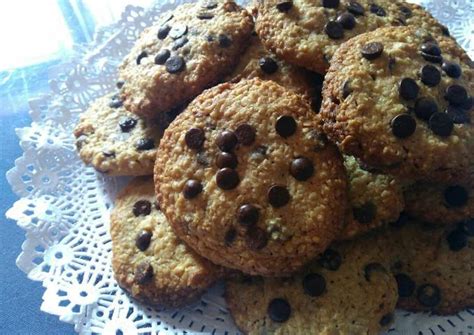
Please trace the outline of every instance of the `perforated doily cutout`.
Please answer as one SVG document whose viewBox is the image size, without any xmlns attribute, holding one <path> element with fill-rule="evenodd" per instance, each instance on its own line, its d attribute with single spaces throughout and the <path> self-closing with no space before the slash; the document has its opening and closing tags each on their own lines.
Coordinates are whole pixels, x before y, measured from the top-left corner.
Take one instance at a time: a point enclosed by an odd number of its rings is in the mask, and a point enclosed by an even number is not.
<svg viewBox="0 0 474 335">
<path fill-rule="evenodd" d="M 109 232 L 109 213 L 118 190 L 125 185 L 128 179 L 107 177 L 83 165 L 76 153 L 72 131 L 80 113 L 84 111 L 92 100 L 114 90 L 117 77 L 117 67 L 143 29 L 154 21 L 159 14 L 187 1 L 160 1 L 159 5 L 146 10 L 132 6 L 126 7 L 119 22 L 97 32 L 94 44 L 78 51 L 77 57 L 51 74 L 51 94 L 30 98 L 32 126 L 17 130 L 23 154 L 7 174 L 7 178 L 13 190 L 20 198 L 6 214 L 26 231 L 26 238 L 16 264 L 32 280 L 41 281 L 45 288 L 41 309 L 75 325 L 76 331 L 83 334 L 168 334 L 201 333 L 238 334 L 223 298 L 223 286 L 220 282 L 194 304 L 178 310 L 159 311 L 137 303 L 121 290 L 114 279 L 111 268 L 111 242 Z M 426 335 L 451 334 L 474 335 L 474 310 L 466 310 L 453 316 L 443 317 L 397 310 L 395 323 L 387 334 L 412 334 Z M 474 0 L 419 0 L 414 2 L 425 5 L 431 13 L 449 27 L 452 34 L 473 58 L 474 51 Z"/>
</svg>

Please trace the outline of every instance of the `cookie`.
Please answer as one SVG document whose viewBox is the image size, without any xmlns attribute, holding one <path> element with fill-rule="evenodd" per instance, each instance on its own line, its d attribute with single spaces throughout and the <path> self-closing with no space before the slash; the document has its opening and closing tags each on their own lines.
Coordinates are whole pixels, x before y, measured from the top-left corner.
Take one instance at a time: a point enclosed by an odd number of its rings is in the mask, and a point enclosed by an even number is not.
<svg viewBox="0 0 474 335">
<path fill-rule="evenodd" d="M 195 4 L 186 4 L 179 6 L 172 12 L 163 15 L 156 24 L 146 29 L 136 42 L 130 53 L 124 60 L 119 70 L 120 77 L 124 82 L 121 92 L 125 107 L 135 114 L 148 118 L 152 118 L 171 109 L 182 102 L 190 100 L 206 88 L 212 86 L 234 67 L 240 54 L 245 48 L 253 28 L 253 21 L 251 15 L 232 1 L 206 1 Z"/>
<path fill-rule="evenodd" d="M 401 27 L 379 29 L 356 37 L 342 45 L 334 55 L 330 69 L 326 76 L 323 91 L 323 104 L 319 116 L 319 125 L 344 153 L 357 157 L 365 164 L 406 179 L 449 183 L 465 180 L 474 160 L 474 128 L 470 120 L 473 111 L 474 77 L 473 63 L 462 49 L 450 38 L 430 35 L 424 30 Z"/>
<path fill-rule="evenodd" d="M 126 290 L 137 300 L 164 308 L 177 307 L 188 303 L 196 299 L 221 276 L 221 269 L 196 254 L 176 237 L 155 199 L 153 177 L 136 177 L 121 192 L 118 196 L 111 214 L 112 264 L 115 276 L 120 286 Z"/>
<path fill-rule="evenodd" d="M 291 273 L 328 246 L 342 228 L 347 197 L 345 172 L 341 156 L 335 146 L 326 141 L 325 137 L 314 130 L 314 113 L 308 103 L 300 96 L 271 81 L 253 79 L 241 81 L 235 84 L 225 83 L 203 92 L 177 118 L 164 133 L 155 167 L 156 193 L 167 217 L 178 236 L 197 252 L 215 263 L 247 273 L 270 276 Z"/>
<path fill-rule="evenodd" d="M 163 129 L 166 125 L 165 120 L 144 120 L 129 112 L 123 107 L 123 103 L 116 94 L 111 93 L 93 102 L 87 111 L 82 114 L 74 132 L 77 150 L 81 158 L 86 164 L 90 164 L 98 171 L 115 176 L 126 175 L 131 176 L 152 175 L 157 148 L 163 133 Z"/>
<path fill-rule="evenodd" d="M 366 240 L 362 238 L 356 242 L 347 243 L 326 251 L 320 258 L 311 264 L 301 273 L 290 278 L 275 278 L 245 277 L 240 280 L 227 280 L 225 296 L 230 311 L 239 329 L 246 334 L 332 334 L 378 334 L 392 323 L 396 303 L 398 298 L 396 281 L 386 268 L 377 262 L 378 254 L 384 250 L 367 247 Z"/>
<path fill-rule="evenodd" d="M 406 201 L 406 210 L 409 215 L 423 221 L 438 224 L 451 225 L 474 217 L 474 190 L 471 183 L 467 184 L 451 184 L 447 185 L 423 183 L 416 183 L 408 187 L 404 193 Z"/>
<path fill-rule="evenodd" d="M 447 28 L 438 23 L 431 15 L 420 6 L 400 1 L 386 0 L 379 0 L 375 2 L 371 0 L 350 1 L 346 0 L 298 0 L 292 1 L 272 0 L 258 1 L 258 15 L 256 21 L 256 30 L 266 48 L 274 52 L 283 59 L 289 62 L 318 72 L 325 73 L 336 50 L 344 42 L 362 33 L 369 32 L 381 27 L 390 26 L 411 26 L 424 28 L 437 35 L 449 35 Z"/>
<path fill-rule="evenodd" d="M 347 211 L 345 226 L 339 238 L 342 239 L 350 239 L 356 236 L 383 225 L 397 220 L 404 207 L 404 200 L 402 190 L 399 182 L 394 178 L 390 176 L 371 172 L 363 169 L 358 163 L 356 159 L 350 156 L 344 156 L 344 163 L 347 171 L 349 182 L 349 207 Z"/>
</svg>

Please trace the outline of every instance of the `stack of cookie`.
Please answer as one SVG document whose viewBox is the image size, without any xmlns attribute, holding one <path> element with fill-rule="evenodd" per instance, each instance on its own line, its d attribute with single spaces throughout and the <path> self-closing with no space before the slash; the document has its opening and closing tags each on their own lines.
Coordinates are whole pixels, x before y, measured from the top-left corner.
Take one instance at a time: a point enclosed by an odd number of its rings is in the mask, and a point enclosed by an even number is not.
<svg viewBox="0 0 474 335">
<path fill-rule="evenodd" d="M 118 196 L 111 217 L 113 267 L 118 283 L 137 300 L 164 308 L 178 307 L 193 301 L 220 278 L 226 281 L 226 301 L 239 329 L 249 334 L 376 334 L 390 326 L 396 306 L 410 310 L 450 314 L 474 304 L 474 175 L 474 129 L 470 122 L 473 109 L 473 63 L 440 23 L 421 7 L 399 1 L 279 0 L 261 1 L 250 12 L 229 0 L 183 5 L 161 17 L 154 25 L 145 30 L 119 69 L 118 91 L 95 101 L 82 117 L 75 131 L 80 157 L 101 172 L 118 176 L 138 176 Z"/>
</svg>

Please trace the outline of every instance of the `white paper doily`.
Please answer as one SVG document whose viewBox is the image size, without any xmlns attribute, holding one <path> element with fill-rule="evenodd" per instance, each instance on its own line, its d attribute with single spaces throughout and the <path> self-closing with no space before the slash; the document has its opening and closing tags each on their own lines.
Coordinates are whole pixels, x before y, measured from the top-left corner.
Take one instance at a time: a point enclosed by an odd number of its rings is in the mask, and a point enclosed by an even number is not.
<svg viewBox="0 0 474 335">
<path fill-rule="evenodd" d="M 94 43 L 90 48 L 78 50 L 76 58 L 51 75 L 51 91 L 49 95 L 32 98 L 30 102 L 32 126 L 16 130 L 24 153 L 6 175 L 13 190 L 20 198 L 6 214 L 26 231 L 26 238 L 17 261 L 18 267 L 26 273 L 31 280 L 41 281 L 45 288 L 41 310 L 59 316 L 61 320 L 74 324 L 77 332 L 85 334 L 176 334 L 193 333 L 234 334 L 238 332 L 225 306 L 222 284 L 218 284 L 195 304 L 179 310 L 160 312 L 132 301 L 117 285 L 112 274 L 110 260 L 111 243 L 108 229 L 110 208 L 117 191 L 126 182 L 125 178 L 106 177 L 83 165 L 76 154 L 72 130 L 80 113 L 86 109 L 90 101 L 115 89 L 116 71 L 118 65 L 142 30 L 156 19 L 159 13 L 169 10 L 185 0 L 170 0 L 148 10 L 128 5 L 119 22 L 98 32 Z M 388 334 L 417 334 L 421 335 L 448 334 L 474 335 L 474 308 L 446 318 L 398 311 L 395 324 Z M 474 0 L 418 0 L 446 25 L 464 48 L 474 57 Z"/>
</svg>

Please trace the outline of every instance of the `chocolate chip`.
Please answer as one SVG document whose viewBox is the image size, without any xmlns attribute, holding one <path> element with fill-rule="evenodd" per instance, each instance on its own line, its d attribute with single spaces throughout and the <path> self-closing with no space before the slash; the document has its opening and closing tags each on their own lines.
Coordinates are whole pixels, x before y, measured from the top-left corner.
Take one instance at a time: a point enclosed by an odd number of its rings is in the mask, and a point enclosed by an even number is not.
<svg viewBox="0 0 474 335">
<path fill-rule="evenodd" d="M 259 209 L 255 206 L 251 204 L 245 204 L 241 206 L 240 206 L 237 213 L 237 219 L 239 223 L 245 226 L 249 226 L 254 225 L 258 222 L 259 216 Z"/>
<path fill-rule="evenodd" d="M 161 19 L 160 17 L 160 24 L 163 25 L 167 22 L 171 20 L 174 16 L 172 13 L 168 12 L 169 13 L 165 13 Z"/>
<path fill-rule="evenodd" d="M 468 191 L 463 187 L 458 185 L 452 185 L 454 186 L 449 186 L 444 190 L 443 195 L 446 203 L 448 207 L 461 207 L 466 205 L 468 201 L 469 197 Z"/>
<path fill-rule="evenodd" d="M 254 127 L 248 124 L 241 124 L 236 128 L 235 133 L 239 143 L 243 145 L 248 146 L 254 143 L 256 135 L 256 131 Z"/>
<path fill-rule="evenodd" d="M 455 252 L 461 250 L 467 246 L 467 236 L 463 230 L 457 229 L 449 233 L 446 238 L 450 250 Z"/>
<path fill-rule="evenodd" d="M 470 117 L 468 113 L 464 110 L 456 106 L 454 106 L 450 105 L 449 107 L 448 105 L 446 112 L 451 119 L 452 119 L 453 123 L 457 124 L 461 124 L 470 123 Z"/>
<path fill-rule="evenodd" d="M 189 41 L 187 37 L 183 36 L 185 37 L 178 38 L 180 39 L 175 40 L 172 46 L 172 50 L 177 50 L 182 47 Z"/>
<path fill-rule="evenodd" d="M 417 291 L 417 298 L 420 304 L 427 307 L 434 307 L 440 303 L 441 301 L 441 292 L 439 288 L 437 286 L 429 284 L 425 284 L 421 286 L 420 286 Z"/>
<path fill-rule="evenodd" d="M 169 36 L 174 39 L 177 39 L 183 36 L 188 32 L 188 28 L 187 25 L 183 24 L 176 24 L 170 29 L 169 34 Z"/>
<path fill-rule="evenodd" d="M 415 290 L 416 286 L 415 282 L 407 275 L 403 273 L 399 273 L 395 275 L 395 277 L 398 287 L 398 292 L 399 296 L 404 298 L 412 296 Z"/>
<path fill-rule="evenodd" d="M 362 205 L 358 207 L 353 207 L 353 215 L 355 220 L 362 224 L 367 224 L 371 222 L 375 218 L 376 214 L 377 208 L 375 204 L 371 202 L 367 202 Z"/>
<path fill-rule="evenodd" d="M 461 67 L 457 64 L 452 62 L 446 61 L 444 61 L 441 67 L 444 72 L 450 77 L 454 78 L 458 78 L 461 76 L 462 72 Z"/>
<path fill-rule="evenodd" d="M 290 200 L 290 195 L 286 187 L 279 185 L 274 185 L 269 188 L 267 195 L 268 200 L 271 206 L 278 208 L 285 206 Z"/>
<path fill-rule="evenodd" d="M 216 143 L 220 150 L 225 152 L 229 152 L 233 150 L 236 145 L 237 145 L 238 141 L 237 137 L 234 132 L 226 130 L 225 130 L 218 135 L 216 139 Z"/>
<path fill-rule="evenodd" d="M 441 63 L 443 60 L 444 59 L 440 56 L 436 56 L 424 53 L 425 52 L 421 52 L 422 57 L 426 60 L 433 63 Z"/>
<path fill-rule="evenodd" d="M 146 51 L 142 51 L 137 57 L 136 62 L 137 65 L 140 65 L 142 60 L 143 59 L 147 57 L 148 57 L 148 53 Z"/>
<path fill-rule="evenodd" d="M 300 181 L 305 181 L 310 178 L 313 174 L 314 173 L 314 169 L 312 161 L 309 159 L 304 157 L 300 157 L 295 159 L 291 162 L 290 169 L 290 174 L 296 179 Z"/>
<path fill-rule="evenodd" d="M 417 117 L 424 120 L 429 120 L 432 115 L 438 112 L 438 106 L 436 102 L 431 98 L 427 98 L 423 97 L 417 100 L 415 104 L 414 110 Z"/>
<path fill-rule="evenodd" d="M 237 231 L 235 228 L 231 227 L 226 232 L 224 237 L 224 241 L 226 245 L 226 246 L 230 246 L 235 240 L 237 236 Z"/>
<path fill-rule="evenodd" d="M 303 279 L 303 289 L 305 293 L 306 294 L 312 297 L 316 297 L 320 296 L 325 293 L 326 289 L 326 283 L 325 279 L 322 275 L 315 273 L 308 273 Z"/>
<path fill-rule="evenodd" d="M 474 235 L 474 219 L 472 218 L 465 220 L 460 223 L 459 226 L 465 234 L 471 237 L 473 237 Z"/>
<path fill-rule="evenodd" d="M 137 119 L 129 117 L 125 117 L 127 118 L 123 118 L 119 121 L 119 125 L 120 127 L 122 132 L 128 133 L 129 132 L 135 127 L 137 123 Z"/>
<path fill-rule="evenodd" d="M 379 42 L 371 42 L 362 46 L 361 51 L 362 56 L 368 60 L 374 60 L 381 56 L 383 52 L 384 48 L 383 44 Z"/>
<path fill-rule="evenodd" d="M 184 198 L 188 199 L 192 199 L 196 197 L 202 192 L 203 188 L 202 184 L 197 180 L 191 179 L 190 179 L 186 181 L 186 182 L 183 189 L 183 194 Z"/>
<path fill-rule="evenodd" d="M 170 56 L 170 51 L 166 49 L 163 49 L 159 51 L 155 57 L 155 61 L 154 59 L 155 64 L 161 65 L 165 63 L 166 61 Z"/>
<path fill-rule="evenodd" d="M 471 97 L 468 97 L 464 102 L 459 105 L 459 107 L 467 111 L 470 111 L 474 105 L 474 99 L 471 95 Z"/>
<path fill-rule="evenodd" d="M 454 84 L 447 87 L 444 98 L 451 104 L 457 106 L 462 105 L 468 98 L 467 92 L 465 88 L 459 85 L 455 84 Z"/>
<path fill-rule="evenodd" d="M 141 151 L 154 149 L 155 147 L 154 139 L 149 139 L 143 138 L 145 139 L 139 139 L 136 143 L 135 145 L 137 150 Z"/>
<path fill-rule="evenodd" d="M 412 10 L 409 8 L 405 6 L 400 6 L 399 9 L 402 14 L 407 18 L 410 18 L 412 15 Z"/>
<path fill-rule="evenodd" d="M 234 169 L 237 167 L 238 163 L 237 157 L 233 153 L 225 152 L 219 152 L 216 159 L 216 164 L 218 168 L 225 168 L 225 167 L 229 168 Z"/>
<path fill-rule="evenodd" d="M 240 179 L 238 174 L 234 169 L 228 168 L 221 168 L 223 169 L 219 169 L 216 175 L 216 182 L 218 187 L 224 190 L 230 190 L 236 188 L 239 183 L 240 183 Z"/>
<path fill-rule="evenodd" d="M 383 265 L 379 263 L 370 263 L 366 265 L 364 269 L 364 275 L 366 280 L 369 281 L 370 281 L 373 273 L 387 273 L 387 271 Z"/>
<path fill-rule="evenodd" d="M 151 212 L 151 205 L 150 201 L 146 200 L 140 200 L 134 203 L 132 212 L 136 217 L 141 216 L 146 216 L 150 214 Z"/>
<path fill-rule="evenodd" d="M 291 1 L 279 1 L 276 5 L 276 9 L 277 7 L 278 11 L 286 13 L 287 12 L 292 8 L 293 4 L 293 2 Z"/>
<path fill-rule="evenodd" d="M 185 67 L 185 63 L 184 59 L 180 56 L 173 56 L 169 58 L 168 58 L 165 63 L 166 70 L 171 74 L 178 73 L 182 71 Z"/>
<path fill-rule="evenodd" d="M 376 4 L 370 4 L 370 12 L 378 16 L 379 16 L 383 17 L 387 15 L 385 9 L 380 6 Z"/>
<path fill-rule="evenodd" d="M 421 76 L 421 80 L 424 84 L 428 86 L 433 87 L 439 84 L 441 80 L 441 74 L 436 67 L 433 66 L 428 64 L 423 66 L 420 72 Z"/>
<path fill-rule="evenodd" d="M 123 106 L 123 104 L 122 100 L 119 99 L 121 98 L 115 97 L 109 102 L 109 107 L 112 108 L 119 108 Z"/>
<path fill-rule="evenodd" d="M 290 318 L 291 314 L 291 307 L 287 301 L 281 298 L 276 298 L 271 301 L 268 306 L 267 310 L 268 316 L 269 314 L 270 319 L 276 322 L 284 322 L 288 320 Z"/>
<path fill-rule="evenodd" d="M 328 8 L 337 8 L 339 6 L 340 2 L 340 0 L 321 0 L 323 7 Z"/>
<path fill-rule="evenodd" d="M 439 136 L 444 137 L 450 136 L 454 127 L 454 124 L 451 118 L 448 114 L 440 112 L 438 112 L 433 114 L 430 118 L 428 123 L 430 128 L 433 132 L 434 133 Z"/>
<path fill-rule="evenodd" d="M 202 11 L 197 14 L 197 18 L 201 20 L 208 20 L 213 18 L 214 16 L 214 14 L 210 12 L 204 11 Z"/>
<path fill-rule="evenodd" d="M 227 48 L 227 47 L 231 46 L 232 42 L 232 41 L 227 35 L 223 34 L 219 34 L 218 36 L 218 40 L 219 46 L 223 48 Z"/>
<path fill-rule="evenodd" d="M 263 57 L 259 59 L 259 65 L 262 71 L 267 74 L 271 74 L 275 73 L 278 69 L 278 65 L 274 59 L 270 57 Z"/>
<path fill-rule="evenodd" d="M 360 16 L 364 15 L 364 9 L 362 5 L 355 1 L 350 1 L 348 5 L 347 3 L 347 9 L 348 11 L 356 16 Z"/>
<path fill-rule="evenodd" d="M 171 27 L 168 25 L 162 25 L 158 30 L 158 31 L 157 35 L 158 39 L 162 40 L 166 38 L 167 37 L 169 32 L 170 32 Z"/>
<path fill-rule="evenodd" d="M 336 22 L 337 22 L 345 29 L 346 29 L 350 30 L 354 28 L 356 24 L 355 16 L 349 13 L 342 13 L 337 17 Z"/>
<path fill-rule="evenodd" d="M 337 271 L 341 265 L 342 263 L 342 258 L 340 254 L 336 251 L 332 249 L 328 249 L 322 254 L 321 254 L 318 260 L 319 265 L 326 269 L 330 270 L 331 271 Z"/>
<path fill-rule="evenodd" d="M 417 98 L 419 91 L 419 87 L 416 82 L 416 81 L 410 78 L 404 78 L 400 81 L 399 88 L 399 94 L 403 99 L 408 100 L 413 100 Z"/>
<path fill-rule="evenodd" d="M 262 229 L 258 227 L 253 226 L 247 230 L 245 238 L 245 241 L 248 248 L 255 251 L 263 249 L 267 244 L 268 242 L 268 235 L 265 230 Z"/>
<path fill-rule="evenodd" d="M 335 21 L 330 21 L 325 25 L 324 29 L 329 38 L 334 39 L 339 39 L 343 38 L 344 34 L 344 30 L 343 26 L 339 23 Z"/>
<path fill-rule="evenodd" d="M 442 63 L 441 50 L 437 44 L 433 42 L 428 42 L 421 45 L 421 54 L 424 59 L 431 62 L 436 63 Z"/>
<path fill-rule="evenodd" d="M 144 230 L 137 235 L 137 237 L 135 243 L 136 247 L 141 251 L 143 251 L 147 250 L 149 246 L 151 241 L 152 233 L 148 231 Z"/>
<path fill-rule="evenodd" d="M 285 115 L 286 116 L 280 116 L 277 120 L 275 127 L 275 128 L 277 132 L 280 136 L 285 138 L 289 137 L 295 133 L 297 128 L 297 126 L 296 122 L 293 117 Z"/>
<path fill-rule="evenodd" d="M 388 313 L 388 314 L 383 315 L 379 322 L 379 323 L 382 327 L 386 327 L 387 326 L 393 321 L 394 317 L 392 313 Z"/>
<path fill-rule="evenodd" d="M 205 140 L 205 136 L 204 131 L 200 128 L 191 128 L 186 132 L 185 137 L 185 142 L 188 148 L 196 150 L 200 150 L 201 149 L 203 145 Z"/>
<path fill-rule="evenodd" d="M 102 154 L 106 157 L 115 157 L 116 155 L 117 154 L 113 151 L 106 150 L 102 151 Z"/>
<path fill-rule="evenodd" d="M 125 82 L 124 80 L 120 80 L 116 82 L 116 85 L 117 89 L 120 89 L 124 86 Z"/>
<path fill-rule="evenodd" d="M 395 137 L 402 138 L 406 138 L 410 136 L 415 132 L 416 128 L 416 121 L 411 115 L 407 114 L 400 114 L 395 116 L 390 123 L 390 125 L 392 128 L 392 132 Z"/>
<path fill-rule="evenodd" d="M 145 261 L 145 262 L 140 263 L 135 270 L 134 279 L 137 283 L 142 285 L 145 284 L 149 283 L 152 279 L 154 275 L 154 271 L 152 265 L 149 263 Z"/>
</svg>

